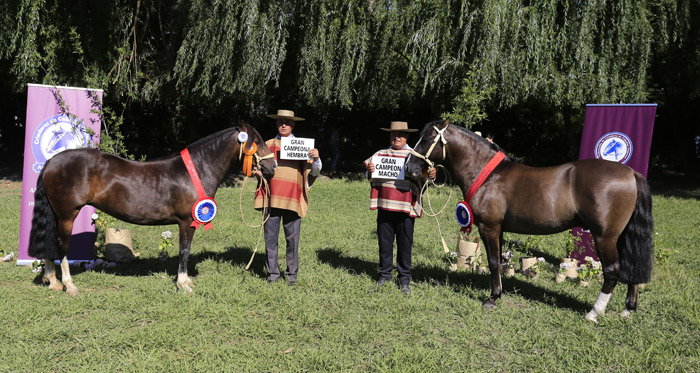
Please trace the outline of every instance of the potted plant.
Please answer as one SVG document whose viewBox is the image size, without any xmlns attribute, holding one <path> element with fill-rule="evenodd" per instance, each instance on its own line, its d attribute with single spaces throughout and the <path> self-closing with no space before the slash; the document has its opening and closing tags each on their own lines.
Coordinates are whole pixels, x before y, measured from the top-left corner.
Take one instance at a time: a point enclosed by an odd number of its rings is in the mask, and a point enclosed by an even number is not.
<svg viewBox="0 0 700 373">
<path fill-rule="evenodd" d="M 537 268 L 533 268 L 532 272 L 530 269 L 533 266 L 537 266 L 538 260 L 537 258 L 533 256 L 533 250 L 539 247 L 541 242 L 541 238 L 537 236 L 535 237 L 531 237 L 522 244 L 524 250 L 525 256 L 520 258 L 521 274 L 527 275 L 531 277 L 535 277 L 537 273 Z"/>
<path fill-rule="evenodd" d="M 575 235 L 572 230 L 567 240 L 565 248 L 567 256 L 561 259 L 560 267 L 560 271 L 556 279 L 557 282 L 561 282 L 568 278 L 570 279 L 574 279 L 578 277 L 577 266 L 578 268 L 578 260 L 571 257 L 574 252 L 581 252 L 582 245 L 581 244 L 582 240 L 581 231 L 577 231 Z"/>
<path fill-rule="evenodd" d="M 510 277 L 514 276 L 515 272 L 513 263 L 512 261 L 513 255 L 512 251 L 509 250 L 502 254 L 501 262 L 502 267 L 502 271 L 506 277 Z"/>
<path fill-rule="evenodd" d="M 602 274 L 602 267 L 600 262 L 593 260 L 593 258 L 589 256 L 584 257 L 585 262 L 580 265 L 578 269 L 580 281 L 581 286 L 588 286 L 590 281 L 595 277 Z"/>
<path fill-rule="evenodd" d="M 116 225 L 117 220 L 104 213 L 100 214 L 94 213 L 91 217 L 96 230 L 96 239 L 95 243 L 96 249 L 100 249 L 99 241 L 104 241 L 103 252 L 104 256 L 107 260 L 117 262 L 129 262 L 140 255 L 133 251 L 133 244 L 130 230 L 121 228 L 124 222 L 119 223 L 120 228 L 114 228 L 108 227 L 109 224 Z"/>
</svg>

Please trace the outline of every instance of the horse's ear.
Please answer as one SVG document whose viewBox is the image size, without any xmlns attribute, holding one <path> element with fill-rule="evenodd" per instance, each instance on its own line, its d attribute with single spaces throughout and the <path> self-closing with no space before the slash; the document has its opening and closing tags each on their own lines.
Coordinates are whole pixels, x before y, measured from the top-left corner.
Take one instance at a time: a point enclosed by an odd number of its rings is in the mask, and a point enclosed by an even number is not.
<svg viewBox="0 0 700 373">
<path fill-rule="evenodd" d="M 447 118 L 443 124 L 444 124 L 444 127 L 446 127 L 450 124 L 450 120 L 451 120 L 449 117 L 448 120 Z"/>
</svg>

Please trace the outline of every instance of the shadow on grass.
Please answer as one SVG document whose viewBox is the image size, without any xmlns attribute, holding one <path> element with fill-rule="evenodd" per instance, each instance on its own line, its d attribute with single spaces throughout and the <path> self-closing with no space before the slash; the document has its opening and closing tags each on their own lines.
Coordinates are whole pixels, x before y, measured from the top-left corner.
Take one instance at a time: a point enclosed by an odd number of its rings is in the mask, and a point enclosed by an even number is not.
<svg viewBox="0 0 700 373">
<path fill-rule="evenodd" d="M 178 272 L 179 258 L 176 254 L 175 256 L 170 256 L 165 260 L 161 260 L 157 258 L 139 258 L 127 263 L 119 263 L 115 268 L 98 268 L 93 271 L 123 276 L 139 277 L 150 276 L 154 273 L 165 272 L 175 280 Z M 219 262 L 229 262 L 235 265 L 243 266 L 247 265 L 252 253 L 252 249 L 245 247 L 227 247 L 225 252 L 213 252 L 205 251 L 190 255 L 188 262 L 188 276 L 195 277 L 199 274 L 196 268 L 197 264 L 207 260 L 213 260 Z M 250 270 L 255 276 L 265 279 L 267 276 L 262 266 L 256 265 L 252 265 Z M 70 270 L 71 276 L 75 277 L 87 271 L 82 263 L 81 267 L 71 265 Z M 258 252 L 253 259 L 253 263 L 264 263 L 265 259 L 265 255 Z M 42 285 L 42 274 L 40 271 L 34 279 L 33 282 L 38 285 Z M 60 265 L 56 265 L 56 269 L 59 282 L 61 277 L 61 270 Z"/>
<path fill-rule="evenodd" d="M 490 274 L 484 275 L 465 271 L 451 272 L 440 266 L 426 266 L 418 264 L 412 267 L 412 281 L 418 283 L 427 283 L 434 286 L 441 285 L 450 287 L 454 292 L 462 293 L 460 286 L 467 284 L 475 288 L 490 289 Z M 587 312 L 591 306 L 561 292 L 555 292 L 516 278 L 502 278 L 503 294 L 508 297 L 508 293 L 516 293 L 527 299 L 550 305 L 559 308 L 565 308 L 577 312 Z M 320 262 L 327 264 L 335 268 L 344 270 L 352 274 L 364 274 L 376 279 L 378 275 L 376 262 L 371 262 L 352 257 L 344 256 L 340 251 L 330 248 L 318 250 L 317 255 Z M 443 279 L 449 276 L 450 284 L 445 284 Z M 475 299 L 482 302 L 487 299 Z"/>
</svg>

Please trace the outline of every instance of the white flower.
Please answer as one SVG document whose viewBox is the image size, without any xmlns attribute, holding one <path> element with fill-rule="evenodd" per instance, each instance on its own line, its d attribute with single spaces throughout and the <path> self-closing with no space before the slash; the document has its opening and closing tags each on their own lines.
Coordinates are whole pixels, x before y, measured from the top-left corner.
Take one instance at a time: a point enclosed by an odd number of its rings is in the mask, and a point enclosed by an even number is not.
<svg viewBox="0 0 700 373">
<path fill-rule="evenodd" d="M 584 259 L 585 261 L 590 263 L 593 262 L 593 258 L 589 256 L 586 256 Z"/>
<path fill-rule="evenodd" d="M 543 257 L 539 257 L 538 256 L 537 261 L 541 263 L 545 263 L 546 262 L 544 258 Z"/>
<path fill-rule="evenodd" d="M 510 259 L 513 255 L 512 251 L 506 251 L 503 255 L 504 258 L 506 259 Z"/>
<path fill-rule="evenodd" d="M 592 264 L 592 268 L 596 270 L 602 269 L 601 268 L 601 262 L 599 261 L 593 261 Z"/>
<path fill-rule="evenodd" d="M 91 219 L 93 220 L 97 220 L 99 217 L 100 216 L 96 213 L 94 213 L 91 215 Z"/>
<path fill-rule="evenodd" d="M 565 269 L 572 268 L 572 264 L 568 262 L 563 262 L 561 263 L 560 264 L 560 268 Z"/>
<path fill-rule="evenodd" d="M 172 232 L 170 231 L 164 231 L 163 233 L 162 231 L 161 237 L 164 239 L 168 239 L 172 238 Z"/>
</svg>

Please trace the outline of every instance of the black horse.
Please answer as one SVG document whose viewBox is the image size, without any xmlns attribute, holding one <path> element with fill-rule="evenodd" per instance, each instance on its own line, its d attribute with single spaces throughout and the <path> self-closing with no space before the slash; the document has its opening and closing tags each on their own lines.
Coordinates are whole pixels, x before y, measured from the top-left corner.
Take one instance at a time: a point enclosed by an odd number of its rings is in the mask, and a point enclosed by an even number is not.
<svg viewBox="0 0 700 373">
<path fill-rule="evenodd" d="M 493 170 L 468 203 L 473 211 L 474 222 L 486 247 L 491 275 L 491 294 L 485 303 L 485 308 L 493 308 L 501 293 L 500 261 L 503 232 L 530 234 L 551 234 L 575 227 L 582 227 L 591 231 L 603 268 L 604 282 L 601 293 L 586 318 L 595 322 L 597 316 L 604 313 L 611 294 L 618 280 L 628 284 L 626 306 L 622 315 L 627 316 L 637 308 L 638 284 L 648 282 L 651 275 L 653 252 L 653 224 L 651 195 L 646 180 L 641 175 L 625 165 L 605 160 L 581 160 L 551 167 L 535 168 L 520 164 L 506 156 Z M 406 164 L 406 176 L 422 186 L 425 169 L 434 162 L 444 163 L 467 199 L 468 191 L 476 178 L 491 160 L 501 156 L 500 148 L 468 130 L 440 121 L 425 124 L 420 138 Z"/>
<path fill-rule="evenodd" d="M 51 158 L 45 165 L 38 177 L 28 253 L 35 258 L 44 259 L 45 267 L 42 281 L 50 283 L 49 287 L 54 290 L 63 290 L 64 285 L 68 294 L 76 295 L 78 291 L 71 279 L 67 258 L 74 220 L 83 206 L 91 205 L 106 213 L 126 222 L 143 225 L 179 224 L 179 266 L 177 278 L 177 287 L 185 292 L 191 292 L 193 284 L 187 274 L 187 264 L 194 232 L 192 210 L 198 196 L 180 152 L 149 162 L 139 162 L 128 160 L 94 149 L 85 148 L 64 151 Z M 207 197 L 212 199 L 230 167 L 241 164 L 241 148 L 250 149 L 256 144 L 255 163 L 261 170 L 265 178 L 271 178 L 275 171 L 276 162 L 259 134 L 253 127 L 244 124 L 239 127 L 229 128 L 210 135 L 188 146 L 188 150 Z M 54 259 L 61 259 L 62 279 L 58 282 L 55 272 Z M 240 136 L 245 145 L 239 142 L 240 132 L 246 132 L 248 136 Z"/>
</svg>

